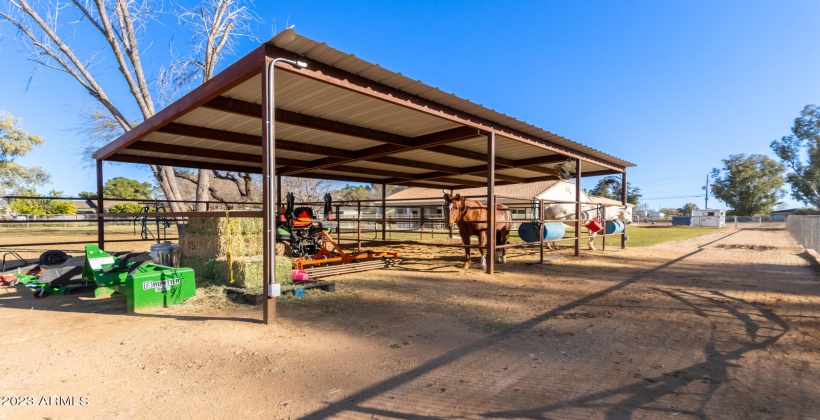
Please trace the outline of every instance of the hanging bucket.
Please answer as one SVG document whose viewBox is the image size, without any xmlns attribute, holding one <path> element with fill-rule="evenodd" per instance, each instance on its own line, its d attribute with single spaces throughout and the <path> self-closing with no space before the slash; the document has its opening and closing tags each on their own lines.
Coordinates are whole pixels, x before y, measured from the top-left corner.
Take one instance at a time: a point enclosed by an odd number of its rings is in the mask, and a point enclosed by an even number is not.
<svg viewBox="0 0 820 420">
<path fill-rule="evenodd" d="M 625 226 L 624 222 L 620 221 L 607 221 L 606 224 L 606 234 L 608 234 L 619 233 L 624 232 Z"/>
<path fill-rule="evenodd" d="M 586 226 L 589 231 L 595 233 L 599 232 L 599 231 L 603 230 L 602 222 L 599 218 L 594 218 L 590 220 L 590 221 Z"/>
<path fill-rule="evenodd" d="M 551 241 L 560 239 L 564 237 L 566 228 L 564 224 L 559 222 L 553 222 L 543 224 L 543 235 L 545 241 Z M 522 223 L 518 229 L 519 237 L 526 242 L 530 243 L 539 242 L 539 228 L 537 223 L 527 222 L 529 223 Z"/>
</svg>

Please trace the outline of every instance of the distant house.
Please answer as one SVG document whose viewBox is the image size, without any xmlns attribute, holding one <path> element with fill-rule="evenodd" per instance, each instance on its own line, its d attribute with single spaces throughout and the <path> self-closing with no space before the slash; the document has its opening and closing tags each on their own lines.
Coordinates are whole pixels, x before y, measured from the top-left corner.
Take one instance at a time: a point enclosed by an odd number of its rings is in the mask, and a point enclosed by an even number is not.
<svg viewBox="0 0 820 420">
<path fill-rule="evenodd" d="M 799 209 L 788 209 L 784 210 L 779 210 L 770 212 L 772 222 L 784 222 L 788 216 L 795 213 Z"/>
<path fill-rule="evenodd" d="M 494 188 L 495 195 L 498 196 L 498 203 L 508 205 L 511 209 L 513 219 L 526 220 L 531 218 L 533 213 L 531 205 L 532 199 L 541 199 L 553 202 L 575 202 L 575 183 L 564 181 L 542 181 L 531 183 L 501 185 Z M 425 208 L 425 216 L 436 215 L 443 217 L 444 194 L 441 189 L 415 188 L 409 188 L 387 197 L 389 201 L 387 205 L 395 207 L 394 214 L 398 217 L 418 217 L 422 208 Z M 483 201 L 486 199 L 486 187 L 473 188 L 454 190 L 453 193 Z M 584 202 L 590 202 L 621 207 L 620 201 L 599 197 L 590 197 L 582 189 L 580 200 Z M 630 216 L 633 205 L 629 204 L 628 209 Z"/>
<path fill-rule="evenodd" d="M 660 218 L 665 217 L 665 213 L 659 211 L 642 209 L 637 211 L 636 214 L 639 218 Z"/>
</svg>

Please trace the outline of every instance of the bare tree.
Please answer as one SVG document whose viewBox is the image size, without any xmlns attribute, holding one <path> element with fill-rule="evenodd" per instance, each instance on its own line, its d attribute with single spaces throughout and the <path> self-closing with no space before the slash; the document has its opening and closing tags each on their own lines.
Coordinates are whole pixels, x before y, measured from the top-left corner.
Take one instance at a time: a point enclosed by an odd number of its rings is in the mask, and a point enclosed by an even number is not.
<svg viewBox="0 0 820 420">
<path fill-rule="evenodd" d="M 139 110 L 142 120 L 155 114 L 154 96 L 159 88 L 150 84 L 142 65 L 139 40 L 160 9 L 161 3 L 148 0 L 98 0 L 42 1 L 36 9 L 26 0 L 9 0 L 6 11 L 0 11 L 0 19 L 7 21 L 18 30 L 20 38 L 28 48 L 30 59 L 40 66 L 64 72 L 70 75 L 91 95 L 102 108 L 88 113 L 90 124 L 98 128 L 92 132 L 112 134 L 111 127 L 119 127 L 120 133 L 129 131 L 134 125 L 124 114 L 126 104 L 112 99 L 95 76 L 94 65 L 104 59 L 97 50 L 84 59 L 78 56 L 79 46 L 71 44 L 74 25 L 91 25 L 101 36 Z M 166 89 L 171 83 L 178 87 L 162 97 L 168 100 L 172 99 L 197 78 L 191 75 L 198 71 L 204 83 L 212 76 L 221 54 L 230 50 L 232 38 L 249 29 L 246 22 L 252 16 L 242 0 L 207 0 L 202 4 L 191 9 L 180 9 L 176 12 L 179 19 L 190 23 L 195 30 L 194 43 L 203 47 L 191 49 L 202 56 L 198 59 L 187 58 L 180 64 L 172 64 L 169 68 L 188 69 L 188 74 L 161 71 L 159 89 Z M 185 199 L 178 185 L 173 167 L 152 165 L 151 169 L 164 195 L 171 200 Z M 200 171 L 197 181 L 196 200 L 207 200 L 210 192 L 208 171 Z M 171 202 L 173 211 L 184 211 L 182 204 Z"/>
<path fill-rule="evenodd" d="M 282 189 L 283 197 L 288 192 L 293 192 L 296 203 L 317 202 L 322 201 L 325 194 L 330 192 L 335 188 L 335 183 L 330 181 L 306 178 L 286 177 L 282 177 Z"/>
<path fill-rule="evenodd" d="M 244 203 L 261 201 L 261 182 L 256 177 L 248 173 L 211 171 L 210 175 L 214 177 L 208 182 L 210 196 L 215 200 L 220 202 L 226 209 L 234 209 L 240 206 Z M 197 182 L 202 178 L 199 176 L 203 171 L 196 175 L 190 171 L 177 169 L 176 174 L 177 178 L 187 181 L 180 186 L 186 192 L 191 191 L 201 185 Z"/>
<path fill-rule="evenodd" d="M 235 36 L 250 36 L 251 30 L 248 23 L 257 19 L 240 0 L 206 0 L 203 4 L 189 8 L 179 8 L 178 16 L 181 24 L 190 25 L 195 36 L 191 50 L 191 56 L 178 59 L 166 69 L 161 72 L 160 81 L 166 96 L 172 99 L 188 89 L 200 77 L 203 83 L 211 79 L 219 59 L 223 51 L 233 51 Z M 208 200 L 209 196 L 221 201 L 226 201 L 224 194 L 219 197 L 213 193 L 225 188 L 211 188 L 211 171 L 199 170 L 196 182 L 197 211 L 205 211 L 207 205 L 200 200 Z M 214 171 L 217 178 L 229 181 L 235 185 L 240 196 L 250 200 L 251 177 L 248 173 L 240 174 L 228 173 L 221 176 Z"/>
</svg>

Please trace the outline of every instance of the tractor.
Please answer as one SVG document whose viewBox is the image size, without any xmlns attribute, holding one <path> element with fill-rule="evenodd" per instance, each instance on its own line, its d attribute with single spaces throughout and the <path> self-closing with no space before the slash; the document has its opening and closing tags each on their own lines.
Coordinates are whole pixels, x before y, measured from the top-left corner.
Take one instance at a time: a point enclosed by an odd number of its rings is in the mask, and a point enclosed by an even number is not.
<svg viewBox="0 0 820 420">
<path fill-rule="evenodd" d="M 344 252 L 331 235 L 333 229 L 323 225 L 333 219 L 331 194 L 324 195 L 323 219 L 316 219 L 312 207 L 303 206 L 295 207 L 295 199 L 293 193 L 287 193 L 286 198 L 286 206 L 280 210 L 280 216 L 277 225 L 277 235 L 276 254 L 291 257 L 294 270 L 306 270 L 313 279 L 327 275 L 390 267 L 400 262 L 397 252 L 375 252 L 370 250 L 353 252 Z M 351 266 L 337 267 L 341 264 Z"/>
</svg>

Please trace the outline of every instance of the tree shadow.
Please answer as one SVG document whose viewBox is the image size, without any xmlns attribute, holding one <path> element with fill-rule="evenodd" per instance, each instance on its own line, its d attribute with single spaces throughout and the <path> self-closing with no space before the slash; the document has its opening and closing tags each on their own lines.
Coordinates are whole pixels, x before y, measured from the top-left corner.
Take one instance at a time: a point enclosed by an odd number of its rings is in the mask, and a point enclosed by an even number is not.
<svg viewBox="0 0 820 420">
<path fill-rule="evenodd" d="M 639 383 L 594 393 L 577 398 L 531 409 L 490 412 L 483 415 L 492 418 L 522 417 L 527 418 L 546 418 L 552 413 L 569 408 L 591 408 L 604 411 L 604 418 L 629 418 L 637 411 L 656 412 L 668 415 L 675 413 L 688 415 L 703 419 L 709 418 L 704 409 L 719 387 L 730 380 L 729 369 L 741 366 L 736 363 L 746 352 L 763 349 L 773 344 L 791 329 L 786 322 L 771 311 L 755 303 L 732 297 L 717 291 L 691 291 L 679 289 L 668 290 L 651 288 L 683 304 L 698 316 L 708 319 L 710 323 L 710 337 L 703 350 L 706 360 L 669 373 L 645 378 Z M 687 392 L 686 388 L 697 378 L 693 377 L 693 372 L 709 372 L 708 379 L 700 381 L 707 383 L 707 389 L 701 393 L 700 404 L 695 410 L 687 410 L 661 408 L 650 405 L 665 396 Z M 734 320 L 742 323 L 746 334 L 744 343 L 735 346 L 734 340 L 725 340 L 726 329 L 722 327 Z M 618 398 L 618 402 L 609 402 Z"/>
<path fill-rule="evenodd" d="M 703 247 L 683 256 L 666 262 L 652 269 L 635 275 L 614 285 L 541 314 L 519 323 L 514 324 L 487 335 L 483 338 L 450 351 L 408 371 L 367 387 L 341 401 L 334 403 L 308 414 L 304 418 L 325 418 L 335 416 L 346 411 L 358 412 L 362 414 L 379 415 L 398 418 L 423 417 L 416 414 L 412 414 L 366 407 L 362 404 L 445 366 L 449 365 L 480 350 L 489 348 L 507 339 L 512 335 L 522 333 L 532 329 L 547 320 L 563 314 L 620 290 L 638 281 L 659 271 L 672 266 L 703 251 Z M 549 407 L 545 407 L 532 413 L 541 417 L 540 411 L 547 412 Z M 526 416 L 526 412 L 507 413 L 511 416 Z M 488 413 L 487 416 L 504 417 L 503 413 Z"/>
</svg>

